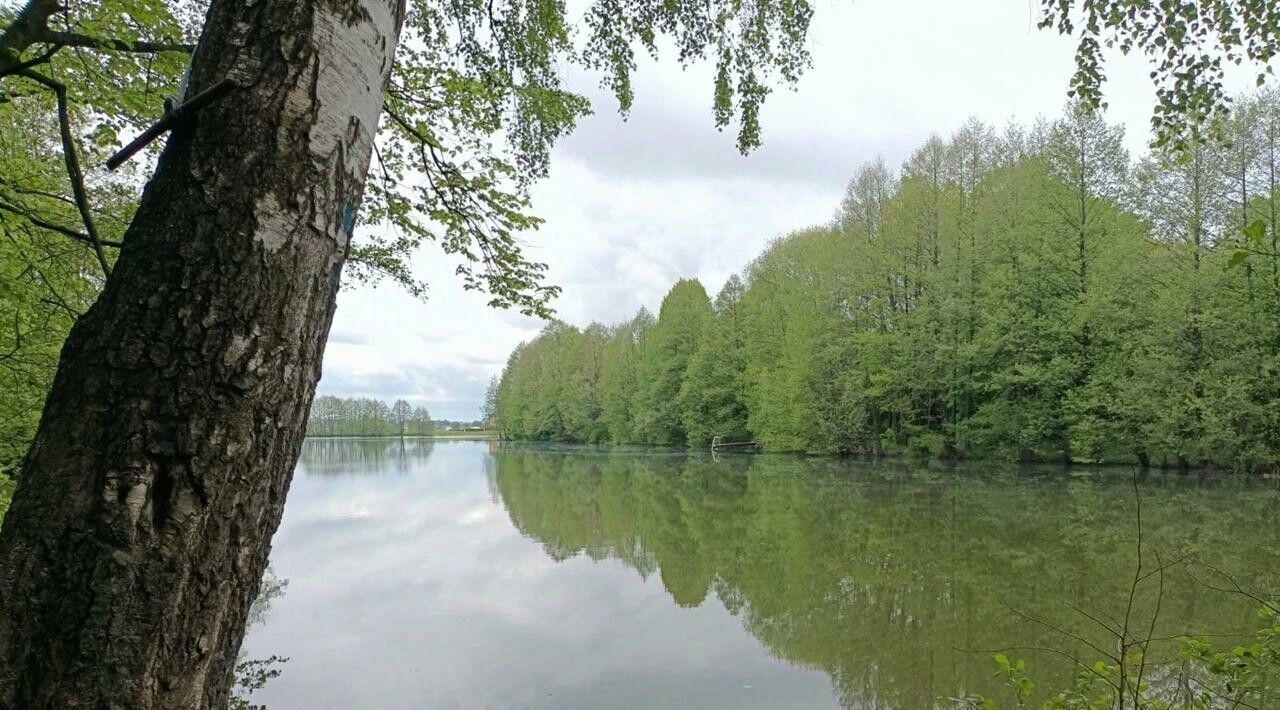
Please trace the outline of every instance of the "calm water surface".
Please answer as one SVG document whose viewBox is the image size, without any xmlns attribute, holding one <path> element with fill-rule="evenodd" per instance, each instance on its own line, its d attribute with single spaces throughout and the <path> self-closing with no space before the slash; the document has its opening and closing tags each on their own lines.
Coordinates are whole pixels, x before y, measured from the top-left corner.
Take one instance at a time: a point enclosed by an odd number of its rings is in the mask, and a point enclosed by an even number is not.
<svg viewBox="0 0 1280 710">
<path fill-rule="evenodd" d="M 252 698 L 272 708 L 945 708 L 961 692 L 1001 693 L 989 656 L 997 648 L 1070 646 L 1030 615 L 1104 643 L 1106 635 L 1071 606 L 1103 619 L 1121 617 L 1134 570 L 1134 500 L 1129 471 L 1034 470 L 973 466 L 957 469 L 781 457 L 711 458 L 647 452 L 469 442 L 307 441 L 272 555 L 274 574 L 289 583 L 245 640 L 245 657 L 288 656 L 282 675 Z M 1273 482 L 1152 473 L 1141 482 L 1146 563 L 1192 554 L 1259 587 L 1280 587 L 1280 497 Z M 1193 579 L 1210 573 L 1202 566 L 1167 573 L 1155 635 L 1250 630 L 1255 621 L 1251 604 L 1207 589 Z M 1018 650 L 1042 685 L 1065 685 L 1073 672 L 1069 660 L 1043 651 Z M 1156 574 L 1140 589 L 1136 617 L 1149 624 L 1158 591 Z"/>
</svg>

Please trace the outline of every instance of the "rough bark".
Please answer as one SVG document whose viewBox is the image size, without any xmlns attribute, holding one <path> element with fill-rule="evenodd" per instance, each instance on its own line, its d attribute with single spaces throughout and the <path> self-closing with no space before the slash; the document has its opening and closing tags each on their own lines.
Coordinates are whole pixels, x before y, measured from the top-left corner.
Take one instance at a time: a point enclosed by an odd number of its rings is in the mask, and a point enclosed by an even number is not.
<svg viewBox="0 0 1280 710">
<path fill-rule="evenodd" d="M 230 76 L 242 86 L 172 135 L 125 238 L 117 265 L 99 300 L 72 330 L 0 539 L 0 708 L 225 708 L 230 676 L 298 456 L 356 210 L 359 204 L 385 85 L 404 13 L 402 0 L 214 0 L 192 65 L 191 84 L 195 91 Z"/>
</svg>

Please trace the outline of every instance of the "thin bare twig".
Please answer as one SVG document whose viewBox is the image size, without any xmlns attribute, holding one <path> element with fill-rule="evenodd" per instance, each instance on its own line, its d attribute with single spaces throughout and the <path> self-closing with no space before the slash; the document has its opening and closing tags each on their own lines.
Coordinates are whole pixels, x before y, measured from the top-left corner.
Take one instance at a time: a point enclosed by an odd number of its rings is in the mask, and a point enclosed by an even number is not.
<svg viewBox="0 0 1280 710">
<path fill-rule="evenodd" d="M 1113 687 L 1118 688 L 1114 681 L 1077 657 L 1063 650 L 1046 647 L 1034 646 L 1011 646 L 1003 648 L 989 650 L 971 649 L 963 649 L 953 646 L 953 650 L 971 653 L 991 653 L 1015 651 L 1031 651 L 1048 652 L 1062 656 L 1070 660 L 1077 665 L 1095 675 Z"/>
<path fill-rule="evenodd" d="M 1179 565 L 1191 558 L 1191 554 L 1185 554 L 1166 563 L 1163 563 L 1152 569 L 1140 577 L 1140 581 L 1144 581 L 1150 577 L 1160 573 L 1162 574 L 1165 570 Z"/>
<path fill-rule="evenodd" d="M 1267 598 L 1258 593 L 1244 589 L 1233 576 L 1209 564 L 1197 560 L 1197 563 L 1217 575 L 1224 578 L 1232 584 L 1232 588 L 1218 587 L 1191 575 L 1193 579 L 1207 588 L 1217 591 L 1242 595 L 1257 602 L 1267 608 L 1280 611 L 1277 607 L 1275 600 Z"/>
<path fill-rule="evenodd" d="M 1164 593 L 1164 565 L 1159 550 L 1155 548 L 1154 553 L 1157 559 L 1159 574 L 1158 578 L 1159 582 L 1155 609 L 1152 615 L 1145 641 L 1142 644 L 1142 656 L 1140 661 L 1137 675 L 1135 692 L 1141 692 L 1142 682 L 1148 661 L 1148 652 L 1161 611 Z"/>
<path fill-rule="evenodd" d="M 1238 707 L 1242 706 L 1251 710 L 1263 710 L 1263 708 L 1251 704 L 1244 701 L 1243 697 L 1232 698 L 1222 694 L 1214 690 L 1203 681 L 1192 676 L 1188 676 L 1188 680 L 1196 683 L 1206 692 L 1213 696 L 1232 703 L 1232 707 Z"/>
<path fill-rule="evenodd" d="M 1138 587 L 1142 580 L 1143 561 L 1142 554 L 1143 537 L 1142 516 L 1142 503 L 1136 468 L 1131 478 L 1135 500 L 1136 532 L 1136 563 L 1134 577 L 1130 589 L 1125 613 L 1119 638 L 1120 645 L 1119 672 L 1121 690 L 1119 700 L 1119 709 L 1123 710 L 1125 706 L 1125 689 L 1127 685 L 1126 658 L 1129 645 L 1129 628 L 1135 599 Z M 1137 689 L 1135 689 L 1135 707 L 1137 704 Z"/>
<path fill-rule="evenodd" d="M 1114 627 L 1082 608 L 1068 601 L 1067 606 L 1081 615 L 1085 617 L 1112 634 L 1118 636 L 1120 635 L 1120 630 Z"/>
<path fill-rule="evenodd" d="M 1027 620 L 1041 625 L 1060 634 L 1076 640 L 1081 643 L 1091 648 L 1098 653 L 1115 662 L 1120 661 L 1117 657 L 1111 653 L 1106 651 L 1090 641 L 1081 636 L 1049 622 L 1043 620 L 1021 611 L 1001 601 L 1001 605 L 1013 613 Z"/>
</svg>

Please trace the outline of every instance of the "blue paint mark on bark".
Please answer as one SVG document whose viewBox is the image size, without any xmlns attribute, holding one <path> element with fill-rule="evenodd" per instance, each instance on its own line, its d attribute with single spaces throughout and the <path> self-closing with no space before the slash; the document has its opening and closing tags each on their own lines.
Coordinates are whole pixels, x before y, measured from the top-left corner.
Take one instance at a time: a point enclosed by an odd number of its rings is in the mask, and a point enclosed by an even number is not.
<svg viewBox="0 0 1280 710">
<path fill-rule="evenodd" d="M 348 237 L 352 234 L 356 218 L 356 210 L 354 205 L 350 204 L 346 204 L 343 208 L 342 215 L 342 226 Z"/>
</svg>

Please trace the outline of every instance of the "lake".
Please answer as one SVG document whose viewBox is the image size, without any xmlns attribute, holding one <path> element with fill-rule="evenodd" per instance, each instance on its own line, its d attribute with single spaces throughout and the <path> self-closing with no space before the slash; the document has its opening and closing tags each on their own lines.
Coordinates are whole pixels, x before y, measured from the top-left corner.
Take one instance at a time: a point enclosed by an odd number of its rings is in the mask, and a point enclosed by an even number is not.
<svg viewBox="0 0 1280 710">
<path fill-rule="evenodd" d="M 1093 662 L 1099 655 L 1047 627 L 1056 624 L 1107 650 L 1115 648 L 1099 624 L 1122 624 L 1135 569 L 1135 473 L 1125 469 L 1022 468 L 972 464 L 957 467 L 776 456 L 711 457 L 660 451 L 526 445 L 487 441 L 308 440 L 272 552 L 272 575 L 288 584 L 247 633 L 244 657 L 287 656 L 282 674 L 251 698 L 272 708 L 946 708 L 957 694 L 978 692 L 1008 701 L 990 657 L 998 649 L 1025 660 L 1041 687 L 1069 684 L 1073 663 L 1049 647 Z M 1213 570 L 1230 571 L 1243 586 L 1280 588 L 1280 495 L 1274 480 L 1150 472 L 1140 479 L 1145 572 L 1188 555 L 1195 560 L 1146 577 L 1138 589 L 1130 623 L 1157 638 L 1187 633 L 1242 634 L 1258 625 L 1253 601 L 1208 588 L 1226 584 Z M 1152 680 L 1170 683 L 1172 645 L 1151 649 Z"/>
</svg>

